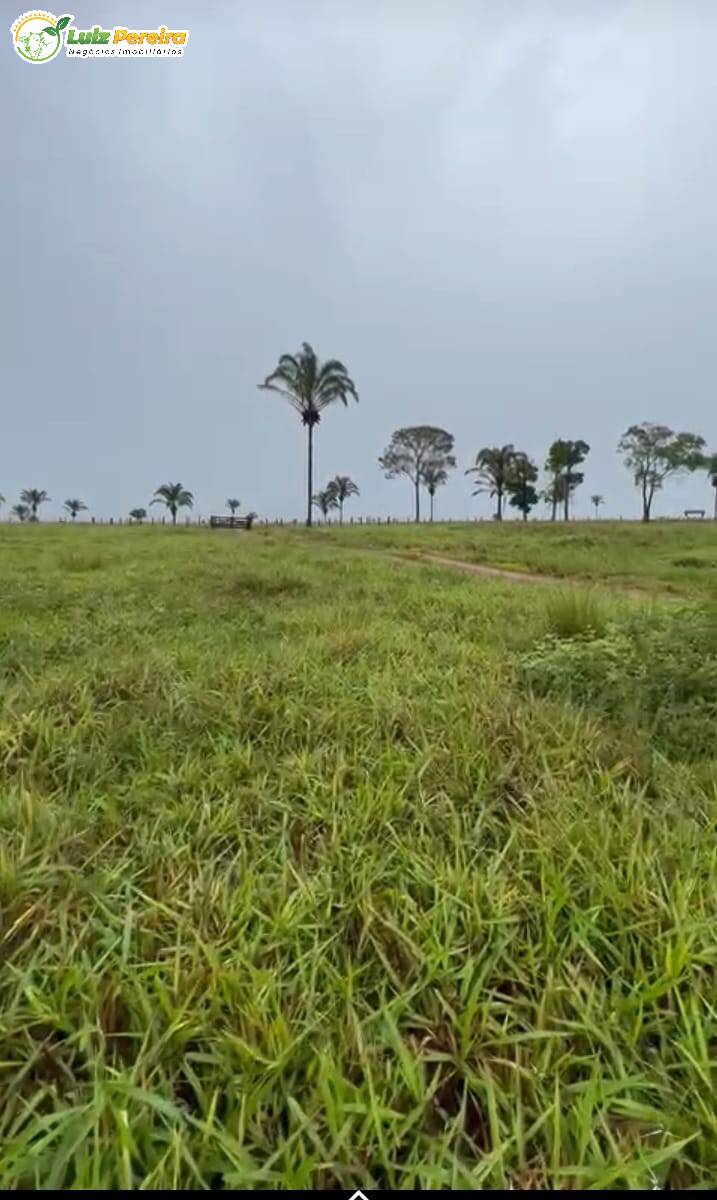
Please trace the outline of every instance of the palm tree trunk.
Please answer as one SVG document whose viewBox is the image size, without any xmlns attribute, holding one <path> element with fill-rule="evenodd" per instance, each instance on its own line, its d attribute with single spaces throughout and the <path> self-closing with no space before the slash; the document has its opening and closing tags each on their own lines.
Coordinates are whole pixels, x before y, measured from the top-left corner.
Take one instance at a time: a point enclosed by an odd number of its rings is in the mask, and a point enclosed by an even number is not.
<svg viewBox="0 0 717 1200">
<path fill-rule="evenodd" d="M 415 485 L 415 519 L 416 523 L 420 523 L 420 480 L 417 474 Z"/>
<path fill-rule="evenodd" d="M 496 496 L 497 494 L 497 505 L 496 518 L 498 521 L 502 521 L 502 501 L 503 495 L 501 490 L 498 490 Z"/>
<path fill-rule="evenodd" d="M 175 507 L 172 507 L 171 512 L 172 518 L 172 522 L 173 526 L 176 526 L 177 511 Z"/>
<path fill-rule="evenodd" d="M 344 502 L 341 498 L 339 501 L 340 525 L 344 524 L 343 523 L 343 506 Z"/>
<path fill-rule="evenodd" d="M 569 520 L 569 503 L 570 493 L 567 476 L 566 475 L 565 483 L 564 506 L 564 520 L 567 521 Z"/>
<path fill-rule="evenodd" d="M 313 423 L 310 418 L 308 425 L 308 441 L 307 464 L 308 485 L 307 506 L 307 517 L 306 524 L 308 528 L 312 525 L 312 502 L 313 480 Z"/>
<path fill-rule="evenodd" d="M 433 523 L 434 515 L 434 496 L 433 492 L 430 492 L 430 522 Z"/>
</svg>

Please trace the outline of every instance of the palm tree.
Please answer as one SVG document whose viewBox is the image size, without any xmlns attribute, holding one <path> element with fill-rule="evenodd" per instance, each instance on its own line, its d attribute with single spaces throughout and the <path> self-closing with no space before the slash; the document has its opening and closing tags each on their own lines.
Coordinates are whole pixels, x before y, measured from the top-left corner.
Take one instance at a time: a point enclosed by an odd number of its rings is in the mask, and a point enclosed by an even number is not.
<svg viewBox="0 0 717 1200">
<path fill-rule="evenodd" d="M 324 518 L 328 517 L 328 513 L 339 505 L 338 499 L 334 489 L 330 484 L 323 490 L 318 492 L 312 499 L 312 504 L 318 508 Z"/>
<path fill-rule="evenodd" d="M 501 447 L 484 447 L 477 453 L 475 466 L 466 470 L 465 474 L 475 474 L 477 485 L 473 495 L 484 493 L 496 498 L 497 504 L 495 515 L 495 520 L 502 521 L 503 498 L 506 492 L 516 454 L 513 444 L 507 444 Z"/>
<path fill-rule="evenodd" d="M 73 521 L 76 519 L 78 512 L 87 510 L 87 507 L 84 502 L 78 499 L 69 499 L 65 501 L 63 508 L 69 512 Z"/>
<path fill-rule="evenodd" d="M 717 453 L 710 456 L 706 460 L 706 467 L 708 474 L 710 483 L 714 490 L 714 511 L 713 516 L 717 522 Z"/>
<path fill-rule="evenodd" d="M 595 518 L 597 519 L 599 515 L 599 508 L 604 502 L 604 496 L 597 494 L 591 495 L 591 502 L 595 510 Z"/>
<path fill-rule="evenodd" d="M 156 489 L 151 504 L 162 503 L 170 511 L 172 518 L 172 525 L 176 526 L 177 510 L 182 507 L 192 508 L 194 501 L 193 494 L 183 487 L 181 483 L 170 483 L 162 485 Z"/>
<path fill-rule="evenodd" d="M 422 480 L 429 494 L 430 500 L 430 522 L 433 522 L 434 516 L 434 498 L 437 487 L 445 484 L 448 478 L 447 471 L 444 467 L 437 463 L 433 462 L 429 462 L 422 468 Z"/>
<path fill-rule="evenodd" d="M 23 523 L 28 517 L 30 510 L 28 506 L 19 502 L 11 508 L 11 513 L 17 517 Z"/>
<path fill-rule="evenodd" d="M 140 507 L 130 510 L 129 515 L 130 519 L 142 525 L 143 520 L 147 518 L 147 509 Z"/>
<path fill-rule="evenodd" d="M 37 514 L 39 505 L 49 501 L 50 497 L 45 490 L 32 489 L 24 489 L 21 493 L 20 499 L 22 504 L 27 506 L 29 510 L 29 520 L 35 522 L 39 519 Z"/>
<path fill-rule="evenodd" d="M 235 515 L 237 509 L 239 509 L 241 502 L 239 499 L 234 498 L 230 498 L 226 500 L 226 505 L 230 510 L 232 517 Z"/>
<path fill-rule="evenodd" d="M 349 498 L 360 494 L 358 486 L 347 476 L 341 476 L 337 475 L 331 482 L 328 487 L 332 489 L 339 507 L 340 519 L 340 524 L 343 524 L 343 510 L 344 502 Z"/>
<path fill-rule="evenodd" d="M 0 494 L 0 506 L 5 502 L 5 498 L 4 495 Z"/>
<path fill-rule="evenodd" d="M 307 527 L 312 525 L 313 483 L 313 443 L 314 429 L 320 420 L 322 411 L 337 400 L 347 407 L 349 399 L 359 400 L 355 384 L 348 374 L 347 369 L 339 360 L 331 359 L 322 364 L 310 345 L 304 341 L 301 351 L 297 355 L 284 354 L 279 358 L 277 366 L 259 387 L 265 390 L 273 391 L 285 397 L 298 414 L 307 430 Z"/>
</svg>

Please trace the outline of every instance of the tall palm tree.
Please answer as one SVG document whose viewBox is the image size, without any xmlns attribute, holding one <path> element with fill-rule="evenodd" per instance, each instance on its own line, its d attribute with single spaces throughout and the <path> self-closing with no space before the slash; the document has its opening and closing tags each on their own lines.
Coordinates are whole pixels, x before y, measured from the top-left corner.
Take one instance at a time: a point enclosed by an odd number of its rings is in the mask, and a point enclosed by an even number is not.
<svg viewBox="0 0 717 1200">
<path fill-rule="evenodd" d="M 194 501 L 193 494 L 183 487 L 181 483 L 170 483 L 161 485 L 155 490 L 154 497 L 150 503 L 153 505 L 159 503 L 164 504 L 171 514 L 173 526 L 176 526 L 177 510 L 182 507 L 192 508 Z"/>
<path fill-rule="evenodd" d="M 594 508 L 595 512 L 595 518 L 597 519 L 599 515 L 599 508 L 604 502 L 604 496 L 597 494 L 591 495 L 591 502 Z"/>
<path fill-rule="evenodd" d="M 717 452 L 706 459 L 706 467 L 711 485 L 714 490 L 714 511 L 713 516 L 717 522 Z"/>
<path fill-rule="evenodd" d="M 337 475 L 328 486 L 333 490 L 339 509 L 339 520 L 341 525 L 343 522 L 343 507 L 346 500 L 353 496 L 358 496 L 360 493 L 358 486 L 352 481 L 350 477 Z"/>
<path fill-rule="evenodd" d="M 475 466 L 466 470 L 465 474 L 475 474 L 477 485 L 473 495 L 484 493 L 496 498 L 495 520 L 502 521 L 503 509 L 503 500 L 507 487 L 516 454 L 513 444 L 507 444 L 501 447 L 484 447 L 477 453 Z"/>
<path fill-rule="evenodd" d="M 430 522 L 433 522 L 434 516 L 434 498 L 437 487 L 445 484 L 448 478 L 447 471 L 444 467 L 437 463 L 433 462 L 429 462 L 422 468 L 422 480 L 429 494 L 430 502 Z"/>
<path fill-rule="evenodd" d="M 318 508 L 324 518 L 326 518 L 331 510 L 338 507 L 338 499 L 335 491 L 329 484 L 325 489 L 318 492 L 312 499 L 312 504 Z"/>
<path fill-rule="evenodd" d="M 11 513 L 17 517 L 22 523 L 28 518 L 30 510 L 28 506 L 19 502 L 11 508 Z"/>
<path fill-rule="evenodd" d="M 239 509 L 241 502 L 239 499 L 234 498 L 230 498 L 226 500 L 226 507 L 230 509 L 231 515 L 234 516 L 236 511 Z"/>
<path fill-rule="evenodd" d="M 65 501 L 63 508 L 69 512 L 73 521 L 76 519 L 78 512 L 87 510 L 86 504 L 82 501 L 78 499 L 69 499 Z"/>
<path fill-rule="evenodd" d="M 313 481 L 313 439 L 315 426 L 319 423 L 323 410 L 338 400 L 346 407 L 350 399 L 359 400 L 356 387 L 343 363 L 334 359 L 321 363 L 310 344 L 304 342 L 301 349 L 296 355 L 284 354 L 279 358 L 277 366 L 259 387 L 264 390 L 274 391 L 285 397 L 298 414 L 307 430 L 307 527 L 312 525 Z"/>
<path fill-rule="evenodd" d="M 20 498 L 21 503 L 27 506 L 30 512 L 29 519 L 35 523 L 38 519 L 38 506 L 49 501 L 50 497 L 45 490 L 41 490 L 34 488 L 22 490 Z"/>
<path fill-rule="evenodd" d="M 130 519 L 141 525 L 143 521 L 147 516 L 146 508 L 138 507 L 130 510 L 129 515 Z"/>
</svg>

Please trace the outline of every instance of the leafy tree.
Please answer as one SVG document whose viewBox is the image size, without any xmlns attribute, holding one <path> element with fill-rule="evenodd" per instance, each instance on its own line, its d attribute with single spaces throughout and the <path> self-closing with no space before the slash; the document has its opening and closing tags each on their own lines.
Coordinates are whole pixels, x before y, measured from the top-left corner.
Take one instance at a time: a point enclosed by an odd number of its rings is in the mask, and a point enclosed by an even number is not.
<svg viewBox="0 0 717 1200">
<path fill-rule="evenodd" d="M 483 447 L 476 456 L 475 466 L 466 470 L 465 475 L 472 474 L 476 476 L 476 486 L 473 495 L 486 494 L 496 498 L 495 520 L 501 521 L 503 516 L 503 500 L 507 490 L 507 482 L 514 463 L 516 452 L 512 444 L 507 444 L 501 447 Z"/>
<path fill-rule="evenodd" d="M 595 512 L 595 518 L 597 519 L 599 515 L 599 507 L 604 504 L 604 497 L 599 494 L 595 494 L 591 496 L 591 504 L 593 505 Z"/>
<path fill-rule="evenodd" d="M 234 498 L 230 498 L 226 500 L 226 507 L 230 509 L 231 515 L 234 516 L 237 510 L 240 508 L 241 502 L 239 499 Z"/>
<path fill-rule="evenodd" d="M 63 508 L 69 512 L 73 521 L 76 519 L 77 515 L 80 511 L 86 511 L 87 507 L 84 502 L 78 499 L 69 499 L 65 501 Z"/>
<path fill-rule="evenodd" d="M 443 485 L 447 482 L 448 476 L 446 468 L 433 461 L 429 461 L 423 468 L 422 473 L 422 481 L 428 492 L 430 500 L 430 521 L 433 522 L 434 516 L 434 499 L 437 488 Z"/>
<path fill-rule="evenodd" d="M 564 509 L 564 519 L 569 520 L 569 504 L 572 493 L 584 481 L 584 474 L 576 469 L 582 464 L 590 450 L 589 444 L 582 440 L 577 441 L 558 439 L 549 448 L 545 469 L 551 477 L 551 483 L 546 491 L 552 505 L 552 519 L 555 520 L 558 504 L 562 502 Z"/>
<path fill-rule="evenodd" d="M 531 509 L 538 503 L 539 495 L 534 485 L 538 478 L 538 469 L 535 463 L 523 452 L 516 452 L 507 477 L 505 486 L 510 499 L 509 504 L 521 512 L 524 522 L 528 519 Z"/>
<path fill-rule="evenodd" d="M 714 518 L 717 522 L 717 454 L 713 454 L 705 460 L 705 464 L 708 474 L 710 483 L 714 490 Z"/>
<path fill-rule="evenodd" d="M 38 509 L 39 505 L 48 502 L 50 498 L 46 491 L 33 488 L 29 489 L 24 489 L 21 493 L 20 500 L 22 504 L 27 506 L 29 510 L 29 520 L 35 523 L 38 519 Z"/>
<path fill-rule="evenodd" d="M 558 507 L 563 504 L 565 489 L 565 482 L 563 477 L 553 475 L 541 494 L 543 499 L 551 508 L 551 520 L 555 522 Z M 546 461 L 546 470 L 548 470 L 548 462 Z"/>
<path fill-rule="evenodd" d="M 408 477 L 413 484 L 415 491 L 415 520 L 420 522 L 420 488 L 427 466 L 445 470 L 455 467 L 456 463 L 452 453 L 454 442 L 453 436 L 441 428 L 430 426 L 403 427 L 395 431 L 387 448 L 379 459 L 379 463 L 387 478 Z"/>
<path fill-rule="evenodd" d="M 332 486 L 328 485 L 325 489 L 318 492 L 312 499 L 313 506 L 317 507 L 325 519 L 331 510 L 338 507 L 338 501 L 336 493 Z"/>
<path fill-rule="evenodd" d="M 346 500 L 353 496 L 358 496 L 360 493 L 358 486 L 347 476 L 341 476 L 337 475 L 331 482 L 328 487 L 333 490 L 339 508 L 340 518 L 340 524 L 343 524 L 343 507 Z"/>
<path fill-rule="evenodd" d="M 543 496 L 546 503 L 551 505 L 551 520 L 556 521 L 558 506 L 563 502 L 564 488 L 563 472 L 564 466 L 560 448 L 563 444 L 556 440 L 550 447 L 546 459 L 544 468 L 549 480 L 544 489 Z"/>
<path fill-rule="evenodd" d="M 640 488 L 642 504 L 642 520 L 649 523 L 655 493 L 662 488 L 668 478 L 696 470 L 704 465 L 704 437 L 688 432 L 675 433 L 670 427 L 647 422 L 628 428 L 619 441 L 618 450 L 624 457 L 626 465 L 633 473 L 635 484 Z"/>
<path fill-rule="evenodd" d="M 30 509 L 28 505 L 22 503 L 18 503 L 12 507 L 11 512 L 14 515 L 23 523 L 30 516 Z"/>
<path fill-rule="evenodd" d="M 154 494 L 154 499 L 149 503 L 153 505 L 159 503 L 164 504 L 171 514 L 172 518 L 172 524 L 176 525 L 177 510 L 182 507 L 192 508 L 194 501 L 193 494 L 183 487 L 182 483 L 174 483 L 170 482 L 157 488 Z"/>
<path fill-rule="evenodd" d="M 343 363 L 334 359 L 321 363 L 311 346 L 305 341 L 297 355 L 284 354 L 279 358 L 277 366 L 259 387 L 283 395 L 299 415 L 307 431 L 307 470 L 308 480 L 306 525 L 312 526 L 313 485 L 313 439 L 315 426 L 319 423 L 323 410 L 338 400 L 346 407 L 350 399 L 359 400 L 356 387 Z"/>
<path fill-rule="evenodd" d="M 140 507 L 130 510 L 129 518 L 139 524 L 142 524 L 143 520 L 147 518 L 147 511 L 145 508 Z"/>
</svg>

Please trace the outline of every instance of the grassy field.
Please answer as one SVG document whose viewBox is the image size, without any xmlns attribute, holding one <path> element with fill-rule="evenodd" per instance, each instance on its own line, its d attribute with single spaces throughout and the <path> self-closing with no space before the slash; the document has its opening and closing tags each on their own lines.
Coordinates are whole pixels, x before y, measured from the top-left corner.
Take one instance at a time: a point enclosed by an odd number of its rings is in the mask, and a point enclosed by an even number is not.
<svg viewBox="0 0 717 1200">
<path fill-rule="evenodd" d="M 717 1179 L 717 634 L 713 606 L 700 605 L 712 568 L 676 567 L 677 557 L 711 558 L 717 530 L 693 527 L 595 527 L 496 530 L 491 527 L 235 535 L 184 530 L 3 527 L 0 532 L 0 1180 L 4 1188 L 231 1187 L 650 1187 L 706 1185 Z M 439 551 L 541 570 L 591 571 L 661 589 L 685 578 L 695 598 L 684 606 L 479 580 L 428 567 L 401 566 L 361 550 L 372 545 Z"/>
<path fill-rule="evenodd" d="M 321 535 L 348 545 L 354 544 L 405 553 L 434 553 L 470 562 L 547 575 L 571 577 L 655 591 L 694 594 L 717 600 L 717 523 L 691 521 L 653 522 L 648 526 L 627 522 L 592 521 L 564 523 L 507 521 L 503 523 L 488 522 L 457 524 L 374 526 L 352 526 L 321 528 Z"/>
</svg>

